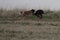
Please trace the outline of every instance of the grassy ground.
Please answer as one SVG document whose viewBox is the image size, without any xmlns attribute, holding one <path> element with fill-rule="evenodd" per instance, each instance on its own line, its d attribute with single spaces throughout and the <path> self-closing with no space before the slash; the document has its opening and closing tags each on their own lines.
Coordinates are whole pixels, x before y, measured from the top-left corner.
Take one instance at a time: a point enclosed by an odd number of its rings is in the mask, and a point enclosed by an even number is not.
<svg viewBox="0 0 60 40">
<path fill-rule="evenodd" d="M 16 10 L 12 11 L 10 10 L 10 11 L 7 11 L 5 10 L 5 12 L 2 9 L 0 12 L 1 15 L 0 15 L 0 40 L 60 40 L 60 12 L 58 11 L 58 12 L 51 12 L 51 11 L 47 11 L 47 13 L 43 15 L 43 18 L 42 19 L 40 19 L 35 16 L 29 16 L 29 17 L 20 17 L 18 13 L 20 13 L 17 11 Z M 8 13 L 4 15 L 4 14 L 2 15 L 2 13 Z M 6 16 L 8 14 L 8 15 L 10 15 L 10 16 Z M 16 12 L 18 15 L 16 15 Z M 15 14 L 15 16 L 13 16 Z M 11 13 L 11 15 L 10 14 Z M 13 14 L 13 15 L 12 14 Z"/>
<path fill-rule="evenodd" d="M 41 21 L 43 20 L 37 21 L 27 20 L 23 21 L 25 20 L 22 20 L 18 21 L 1 21 L 0 24 L 0 40 L 60 40 L 60 21 Z"/>
<path fill-rule="evenodd" d="M 15 19 L 19 18 L 20 20 L 22 18 L 20 14 L 22 14 L 19 12 L 21 11 L 17 9 L 15 10 L 6 10 L 0 9 L 0 20 L 1 18 L 4 19 L 9 19 L 10 18 Z M 60 19 L 60 11 L 56 11 L 46 10 L 45 11 L 44 10 L 45 14 L 43 14 L 43 18 L 48 19 Z M 38 17 L 34 16 L 29 16 L 26 18 L 33 19 L 34 19 L 34 20 Z M 23 18 L 24 18 L 24 17 L 23 16 Z"/>
</svg>

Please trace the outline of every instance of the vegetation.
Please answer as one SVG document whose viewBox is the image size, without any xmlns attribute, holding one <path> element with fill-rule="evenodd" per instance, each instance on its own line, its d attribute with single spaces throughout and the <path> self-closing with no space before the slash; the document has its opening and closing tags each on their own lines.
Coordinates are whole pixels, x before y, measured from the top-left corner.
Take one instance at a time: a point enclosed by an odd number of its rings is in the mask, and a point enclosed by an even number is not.
<svg viewBox="0 0 60 40">
<path fill-rule="evenodd" d="M 8 19 L 11 18 L 16 19 L 20 17 L 21 18 L 20 16 L 22 15 L 19 15 L 19 10 L 15 9 L 16 10 L 6 10 L 0 9 L 0 18 L 4 18 Z M 60 17 L 60 11 L 57 11 L 45 10 L 45 14 L 43 14 L 43 18 L 52 19 L 59 19 Z M 38 17 L 34 16 L 29 16 L 30 19 L 36 19 Z"/>
<path fill-rule="evenodd" d="M 19 16 L 19 10 L 5 10 L 1 9 L 0 12 L 0 40 L 45 40 L 43 39 L 48 40 L 58 40 L 56 39 L 60 40 L 60 20 L 58 22 L 57 19 L 60 19 L 60 15 L 60 11 L 55 11 L 45 10 L 45 14 L 43 14 L 43 18 L 41 19 L 40 19 L 35 16 L 28 16 L 27 19 L 33 19 L 31 20 L 23 20 L 21 16 L 20 14 Z M 45 21 L 45 19 L 54 19 L 55 20 L 56 18 L 56 21 L 50 20 Z M 24 16 L 23 18 L 25 18 Z M 22 20 L 21 21 L 21 19 L 22 19 Z M 38 19 L 39 19 L 39 20 L 38 21 Z"/>
<path fill-rule="evenodd" d="M 40 23 L 36 23 L 35 25 L 39 26 L 43 24 Z"/>
</svg>

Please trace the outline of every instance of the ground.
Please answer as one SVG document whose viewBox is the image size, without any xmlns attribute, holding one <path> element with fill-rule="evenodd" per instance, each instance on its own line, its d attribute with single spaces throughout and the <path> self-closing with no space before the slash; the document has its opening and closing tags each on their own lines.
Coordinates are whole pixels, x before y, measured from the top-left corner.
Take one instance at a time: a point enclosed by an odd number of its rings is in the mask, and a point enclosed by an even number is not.
<svg viewBox="0 0 60 40">
<path fill-rule="evenodd" d="M 0 40 L 60 40 L 60 21 L 57 19 L 51 20 L 53 19 L 40 19 L 38 20 L 14 20 L 16 21 L 7 20 L 3 21 L 5 20 L 0 20 Z"/>
</svg>

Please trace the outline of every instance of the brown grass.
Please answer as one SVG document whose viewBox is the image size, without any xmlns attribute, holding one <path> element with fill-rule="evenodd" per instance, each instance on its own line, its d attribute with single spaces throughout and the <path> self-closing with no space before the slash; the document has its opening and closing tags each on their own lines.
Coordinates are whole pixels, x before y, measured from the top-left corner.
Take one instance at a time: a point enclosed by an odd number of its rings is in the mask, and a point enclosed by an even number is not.
<svg viewBox="0 0 60 40">
<path fill-rule="evenodd" d="M 50 10 L 49 13 L 44 14 L 44 18 L 43 19 L 40 19 L 36 17 L 31 16 L 31 17 L 27 17 L 26 19 L 23 20 L 19 15 L 18 12 L 19 13 L 19 11 L 18 10 L 7 10 L 7 11 L 6 10 L 0 10 L 0 13 L 1 15 L 0 15 L 0 40 L 60 40 L 60 17 L 58 17 L 58 19 L 57 18 L 54 18 L 56 16 L 57 13 L 57 17 L 59 15 L 59 12 L 50 13 Z M 53 16 L 52 19 L 50 19 L 51 16 Z M 2 14 L 4 14 L 2 15 Z M 9 16 L 9 15 L 11 15 Z M 17 15 L 18 14 L 18 15 Z M 14 16 L 13 15 L 14 15 Z M 54 15 L 54 16 L 53 15 Z M 50 17 L 49 17 L 50 16 Z M 21 18 L 21 19 L 20 18 Z M 32 20 L 31 20 L 32 19 Z"/>
<path fill-rule="evenodd" d="M 36 40 L 43 40 L 43 39 L 46 39 L 46 40 L 53 40 L 54 37 L 54 40 L 56 39 L 60 40 L 60 33 L 59 30 L 60 30 L 60 21 L 49 21 L 49 20 L 48 21 L 44 21 L 44 20 L 42 21 L 42 20 L 39 20 L 39 21 L 33 21 L 33 20 L 25 20 L 25 21 L 24 20 L 20 20 L 20 21 L 10 21 L 10 22 L 9 21 L 8 22 L 6 21 L 3 22 L 2 20 L 0 24 L 0 38 L 1 40 L 12 40 L 13 39 L 13 40 L 35 40 L 36 39 Z M 56 25 L 57 23 L 58 25 Z M 5 22 L 5 23 L 4 23 Z M 7 23 L 6 22 L 7 22 Z"/>
</svg>

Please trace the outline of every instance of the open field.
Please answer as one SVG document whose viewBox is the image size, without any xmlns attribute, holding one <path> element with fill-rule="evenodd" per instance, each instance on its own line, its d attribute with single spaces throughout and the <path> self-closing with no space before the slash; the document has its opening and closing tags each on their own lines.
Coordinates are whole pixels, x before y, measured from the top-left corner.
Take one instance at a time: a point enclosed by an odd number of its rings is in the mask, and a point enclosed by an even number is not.
<svg viewBox="0 0 60 40">
<path fill-rule="evenodd" d="M 48 11 L 49 12 L 43 15 L 43 18 L 42 19 L 40 19 L 36 17 L 35 16 L 27 17 L 28 18 L 22 19 L 19 15 L 16 15 L 16 13 L 19 13 L 15 11 L 14 12 L 11 12 L 12 11 L 8 12 L 9 14 L 8 14 L 8 17 L 7 14 L 4 15 L 4 14 L 2 15 L 3 12 L 5 13 L 8 13 L 5 11 L 5 12 L 4 11 L 1 11 L 1 14 L 0 14 L 0 40 L 60 40 L 60 12 L 59 11 L 58 12 L 50 12 Z M 15 15 L 13 14 L 12 13 L 15 13 Z M 10 12 L 11 12 L 11 15 Z M 10 16 L 9 15 L 10 15 Z M 12 16 L 11 16 L 12 15 Z M 14 16 L 13 15 L 14 15 Z M 23 18 L 24 18 L 24 17 Z"/>
<path fill-rule="evenodd" d="M 25 20 L 22 20 L 18 21 L 0 21 L 0 40 L 60 40 L 60 21 L 45 21 L 43 20 L 44 21 L 40 20 L 38 21 L 34 20 L 36 21 L 31 20 L 27 20 L 23 21 Z"/>
</svg>

